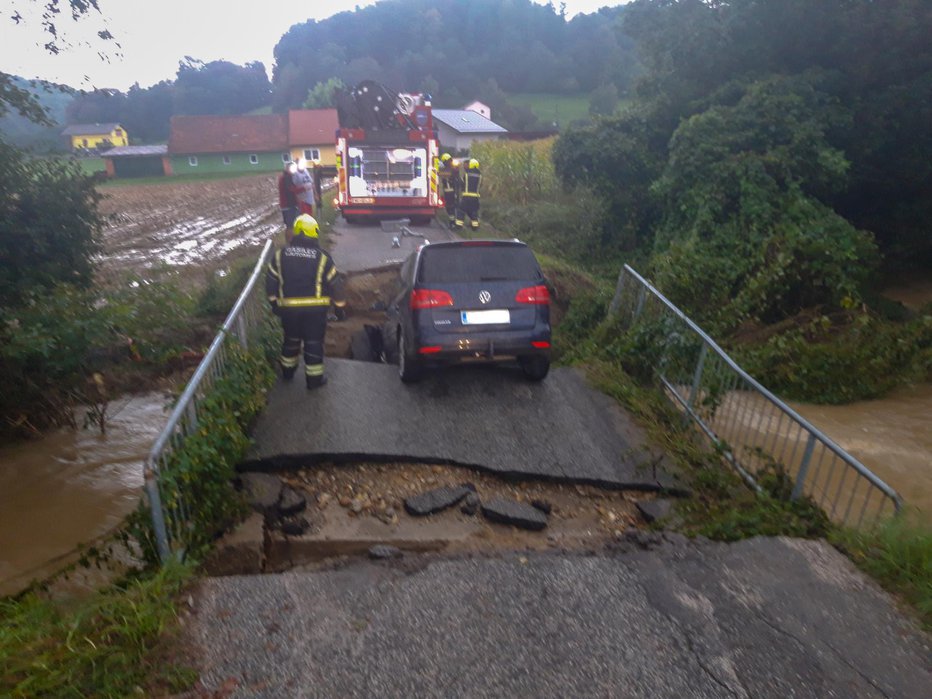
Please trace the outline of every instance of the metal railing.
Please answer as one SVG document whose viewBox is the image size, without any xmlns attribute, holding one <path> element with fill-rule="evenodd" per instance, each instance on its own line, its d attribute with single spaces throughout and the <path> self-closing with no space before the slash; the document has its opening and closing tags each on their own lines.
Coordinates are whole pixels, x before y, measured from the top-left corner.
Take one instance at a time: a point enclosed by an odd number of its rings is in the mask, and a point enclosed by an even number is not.
<svg viewBox="0 0 932 699">
<path fill-rule="evenodd" d="M 263 322 L 268 319 L 263 281 L 263 270 L 273 250 L 273 243 L 270 238 L 266 243 L 248 280 L 226 319 L 178 400 L 164 428 L 156 440 L 145 463 L 144 472 L 145 491 L 150 505 L 153 526 L 159 557 L 164 563 L 175 553 L 183 553 L 186 545 L 190 514 L 197 503 L 189 501 L 189 493 L 175 489 L 171 494 L 172 507 L 164 507 L 162 471 L 175 451 L 179 449 L 187 437 L 197 430 L 200 404 L 209 394 L 214 384 L 225 375 L 229 342 L 236 342 L 245 349 L 255 340 Z"/>
<path fill-rule="evenodd" d="M 620 318 L 634 346 L 657 352 L 650 362 L 668 398 L 695 423 L 750 485 L 760 490 L 756 477 L 765 469 L 779 469 L 792 478 L 792 499 L 807 495 L 835 522 L 857 528 L 877 522 L 884 515 L 899 512 L 903 504 L 898 494 L 867 468 L 743 370 L 706 333 L 630 266 L 623 266 L 608 314 Z"/>
</svg>

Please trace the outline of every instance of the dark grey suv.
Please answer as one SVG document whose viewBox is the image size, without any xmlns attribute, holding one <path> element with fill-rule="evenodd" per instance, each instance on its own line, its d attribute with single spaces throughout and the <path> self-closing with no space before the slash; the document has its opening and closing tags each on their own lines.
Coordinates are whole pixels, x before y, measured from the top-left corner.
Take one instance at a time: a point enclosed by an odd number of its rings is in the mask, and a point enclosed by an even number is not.
<svg viewBox="0 0 932 699">
<path fill-rule="evenodd" d="M 425 245 L 406 260 L 401 269 L 397 292 L 388 309 L 388 321 L 383 331 L 383 342 L 390 359 L 397 359 L 401 381 L 410 382 L 419 379 L 425 367 L 464 362 L 517 361 L 527 378 L 539 382 L 549 372 L 551 335 L 550 316 L 550 294 L 537 260 L 528 246 L 518 241 L 472 240 Z"/>
</svg>

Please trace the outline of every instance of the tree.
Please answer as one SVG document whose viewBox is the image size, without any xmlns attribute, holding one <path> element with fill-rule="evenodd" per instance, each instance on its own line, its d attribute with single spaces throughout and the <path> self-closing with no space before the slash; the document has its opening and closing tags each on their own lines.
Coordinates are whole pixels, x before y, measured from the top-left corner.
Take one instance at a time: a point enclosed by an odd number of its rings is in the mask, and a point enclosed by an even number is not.
<svg viewBox="0 0 932 699">
<path fill-rule="evenodd" d="M 335 107 L 335 93 L 345 88 L 344 83 L 338 78 L 331 78 L 326 81 L 317 83 L 308 93 L 303 105 L 304 109 L 317 109 Z"/>
<path fill-rule="evenodd" d="M 612 82 L 598 87 L 590 94 L 589 112 L 590 116 L 608 116 L 614 113 L 618 103 L 619 97 L 617 88 Z"/>
<path fill-rule="evenodd" d="M 100 197 L 95 188 L 94 177 L 82 174 L 78 164 L 27 158 L 18 150 L 0 141 L 0 241 L 0 307 L 15 306 L 31 293 L 50 288 L 62 282 L 86 287 L 92 281 L 92 256 L 98 250 L 96 236 L 102 225 L 102 219 L 97 208 Z"/>
<path fill-rule="evenodd" d="M 202 62 L 187 56 L 179 65 L 173 93 L 173 114 L 218 114 L 225 115 L 242 114 L 270 103 L 271 86 L 263 64 L 257 61 L 241 66 L 225 61 Z"/>
</svg>

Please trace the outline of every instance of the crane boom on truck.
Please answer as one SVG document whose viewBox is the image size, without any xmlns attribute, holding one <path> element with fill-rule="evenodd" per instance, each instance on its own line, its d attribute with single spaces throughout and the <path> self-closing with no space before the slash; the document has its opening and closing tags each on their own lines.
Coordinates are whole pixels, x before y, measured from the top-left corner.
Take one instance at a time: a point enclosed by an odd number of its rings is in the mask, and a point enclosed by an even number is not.
<svg viewBox="0 0 932 699">
<path fill-rule="evenodd" d="M 363 81 L 355 87 L 336 94 L 339 125 L 336 135 L 336 156 L 338 192 L 335 203 L 347 221 L 394 219 L 406 217 L 419 224 L 427 223 L 443 204 L 438 188 L 437 163 L 439 145 L 433 125 L 430 98 L 423 94 L 395 93 L 373 81 Z"/>
</svg>

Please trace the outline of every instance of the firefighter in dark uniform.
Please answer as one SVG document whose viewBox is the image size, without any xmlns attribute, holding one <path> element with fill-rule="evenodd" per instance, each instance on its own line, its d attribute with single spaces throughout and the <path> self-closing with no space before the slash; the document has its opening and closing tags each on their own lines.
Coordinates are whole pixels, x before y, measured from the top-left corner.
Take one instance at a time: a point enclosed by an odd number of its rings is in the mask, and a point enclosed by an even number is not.
<svg viewBox="0 0 932 699">
<path fill-rule="evenodd" d="M 274 313 L 282 319 L 284 338 L 280 360 L 284 380 L 290 380 L 297 371 L 303 342 L 306 384 L 309 389 L 323 385 L 326 381 L 324 374 L 324 339 L 332 295 L 338 295 L 339 282 L 335 265 L 330 255 L 320 248 L 318 222 L 308 214 L 300 214 L 293 224 L 294 235 L 289 245 L 277 251 L 267 270 L 266 289 Z"/>
<path fill-rule="evenodd" d="M 450 228 L 454 228 L 455 214 L 458 207 L 460 180 L 458 161 L 454 160 L 449 153 L 444 153 L 441 157 L 441 161 L 438 173 L 440 178 L 442 195 L 444 202 L 445 209 L 448 215 Z"/>
<path fill-rule="evenodd" d="M 481 174 L 478 160 L 472 158 L 468 162 L 462 176 L 462 186 L 459 196 L 459 202 L 454 227 L 458 229 L 463 227 L 465 218 L 469 217 L 471 230 L 478 230 L 480 223 L 479 219 Z"/>
</svg>

